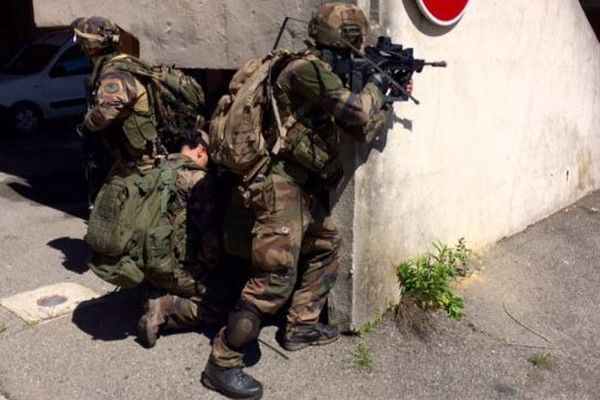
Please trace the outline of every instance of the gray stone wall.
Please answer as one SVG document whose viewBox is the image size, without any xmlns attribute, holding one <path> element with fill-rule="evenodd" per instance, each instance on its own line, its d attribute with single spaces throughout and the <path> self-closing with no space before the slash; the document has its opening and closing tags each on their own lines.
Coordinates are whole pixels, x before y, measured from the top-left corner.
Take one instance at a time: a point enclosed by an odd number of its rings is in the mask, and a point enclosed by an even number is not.
<svg viewBox="0 0 600 400">
<path fill-rule="evenodd" d="M 35 21 L 38 26 L 65 26 L 79 16 L 103 15 L 112 19 L 140 41 L 140 55 L 149 61 L 157 63 L 165 63 L 194 68 L 235 68 L 248 59 L 262 56 L 271 49 L 285 15 L 308 20 L 313 9 L 320 4 L 321 0 L 288 0 L 284 1 L 256 0 L 249 2 L 237 0 L 179 0 L 169 1 L 137 0 L 126 1 L 112 0 L 34 0 Z M 282 46 L 296 48 L 301 47 L 306 27 L 297 22 L 290 22 L 283 37 Z"/>
</svg>

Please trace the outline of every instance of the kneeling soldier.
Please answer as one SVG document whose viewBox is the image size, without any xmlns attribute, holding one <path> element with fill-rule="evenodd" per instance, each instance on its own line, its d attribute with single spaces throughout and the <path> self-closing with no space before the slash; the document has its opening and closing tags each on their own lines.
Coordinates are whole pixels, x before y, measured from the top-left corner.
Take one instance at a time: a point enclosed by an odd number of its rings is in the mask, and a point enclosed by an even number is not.
<svg viewBox="0 0 600 400">
<path fill-rule="evenodd" d="M 224 322 L 228 311 L 239 295 L 243 278 L 237 279 L 235 271 L 228 271 L 232 264 L 223 261 L 221 241 L 222 201 L 223 190 L 219 187 L 216 176 L 207 172 L 208 159 L 207 146 L 207 136 L 191 131 L 183 134 L 180 140 L 181 153 L 168 156 L 166 163 L 176 167 L 175 195 L 168 204 L 168 218 L 173 228 L 170 251 L 177 262 L 173 270 L 164 272 L 146 269 L 145 279 L 158 289 L 153 292 L 145 305 L 145 313 L 138 322 L 138 337 L 141 343 L 150 348 L 154 345 L 161 329 L 186 329 L 200 325 L 209 325 Z"/>
</svg>

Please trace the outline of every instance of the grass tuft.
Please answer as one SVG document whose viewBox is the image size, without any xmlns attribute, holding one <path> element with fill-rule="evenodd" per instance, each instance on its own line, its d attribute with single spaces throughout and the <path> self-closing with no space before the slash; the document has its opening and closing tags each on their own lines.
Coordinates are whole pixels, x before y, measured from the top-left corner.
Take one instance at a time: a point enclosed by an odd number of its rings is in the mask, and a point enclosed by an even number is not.
<svg viewBox="0 0 600 400">
<path fill-rule="evenodd" d="M 369 347 L 365 344 L 363 339 L 359 338 L 355 348 L 353 352 L 354 358 L 354 363 L 357 369 L 370 371 L 372 367 L 373 361 L 373 354 Z"/>
<path fill-rule="evenodd" d="M 528 361 L 538 369 L 547 370 L 551 369 L 553 362 L 552 356 L 548 353 L 535 353 L 528 358 Z"/>
</svg>

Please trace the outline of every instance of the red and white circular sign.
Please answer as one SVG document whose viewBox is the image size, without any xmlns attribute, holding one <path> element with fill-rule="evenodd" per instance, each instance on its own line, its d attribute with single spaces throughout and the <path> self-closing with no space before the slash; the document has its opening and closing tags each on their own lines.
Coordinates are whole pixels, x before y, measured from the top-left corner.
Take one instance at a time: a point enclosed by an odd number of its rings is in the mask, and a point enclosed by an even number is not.
<svg viewBox="0 0 600 400">
<path fill-rule="evenodd" d="M 417 0 L 419 7 L 429 20 L 436 24 L 443 26 L 448 26 L 454 24 L 462 17 L 466 10 L 469 0 Z"/>
</svg>

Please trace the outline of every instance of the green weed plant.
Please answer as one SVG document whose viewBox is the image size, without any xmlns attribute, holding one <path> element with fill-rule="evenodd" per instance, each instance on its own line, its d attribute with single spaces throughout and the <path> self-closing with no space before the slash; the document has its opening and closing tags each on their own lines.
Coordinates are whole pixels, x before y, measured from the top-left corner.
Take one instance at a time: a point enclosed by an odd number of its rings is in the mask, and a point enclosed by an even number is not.
<svg viewBox="0 0 600 400">
<path fill-rule="evenodd" d="M 354 361 L 356 368 L 360 370 L 371 370 L 373 363 L 373 354 L 369 347 L 365 344 L 362 338 L 360 338 L 356 344 L 354 351 L 353 350 Z"/>
<path fill-rule="evenodd" d="M 464 276 L 467 272 L 467 262 L 472 251 L 466 247 L 465 241 L 462 237 L 453 248 L 439 242 L 433 243 L 434 251 L 416 257 L 403 262 L 397 267 L 397 275 L 404 295 L 410 298 L 421 308 L 425 310 L 444 309 L 449 317 L 459 321 L 464 315 L 464 299 L 452 291 L 451 286 L 458 276 Z"/>
</svg>

